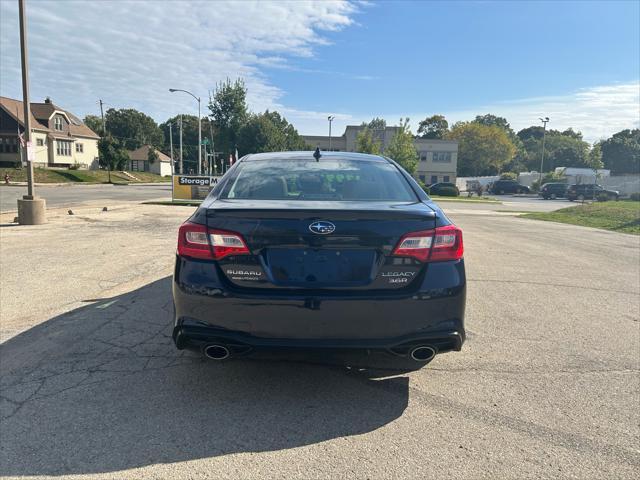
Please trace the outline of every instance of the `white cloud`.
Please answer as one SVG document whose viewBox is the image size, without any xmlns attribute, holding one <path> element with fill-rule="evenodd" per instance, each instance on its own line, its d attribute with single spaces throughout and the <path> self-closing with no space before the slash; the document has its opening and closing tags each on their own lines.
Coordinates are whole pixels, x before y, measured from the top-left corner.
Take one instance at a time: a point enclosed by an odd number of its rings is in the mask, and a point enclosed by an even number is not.
<svg viewBox="0 0 640 480">
<path fill-rule="evenodd" d="M 640 124 L 640 82 L 632 82 L 586 88 L 581 89 L 566 95 L 522 99 L 515 101 L 480 107 L 471 112 L 451 112 L 450 116 L 452 120 L 472 119 L 477 114 L 491 113 L 506 117 L 515 131 L 533 125 L 540 125 L 539 117 L 550 117 L 549 128 L 563 130 L 570 127 L 583 133 L 585 140 L 592 142 L 605 138 L 618 131 L 628 128 L 638 128 Z"/>
<path fill-rule="evenodd" d="M 329 44 L 331 32 L 353 25 L 357 7 L 347 0 L 286 2 L 276 1 L 210 2 L 188 1 L 81 1 L 28 1 L 27 7 L 31 97 L 34 102 L 50 95 L 55 102 L 80 115 L 98 113 L 97 100 L 101 97 L 108 106 L 137 108 L 161 121 L 173 114 L 195 109 L 192 100 L 188 96 L 168 93 L 169 87 L 189 90 L 205 99 L 218 82 L 228 78 L 244 77 L 248 87 L 250 107 L 257 112 L 266 108 L 286 110 L 279 102 L 284 93 L 261 73 L 262 66 L 275 65 L 287 67 L 291 57 L 311 57 L 315 46 Z M 21 98 L 18 16 L 17 2 L 0 1 L 0 95 Z"/>
<path fill-rule="evenodd" d="M 358 124 L 364 121 L 368 121 L 374 116 L 381 116 L 387 120 L 389 124 L 394 124 L 401 117 L 410 117 L 414 132 L 420 120 L 436 113 L 443 114 L 451 124 L 457 121 L 473 120 L 475 116 L 490 113 L 504 117 L 509 121 L 512 128 L 517 131 L 532 125 L 541 125 L 539 117 L 550 117 L 549 128 L 564 130 L 570 127 L 583 133 L 585 140 L 592 142 L 608 137 L 620 130 L 640 127 L 640 83 L 636 81 L 581 89 L 567 95 L 528 98 L 481 105 L 462 110 L 446 110 L 435 112 L 413 112 L 343 116 L 334 123 L 334 131 L 341 133 L 347 124 Z M 327 130 L 326 121 L 318 121 L 314 129 L 303 133 L 322 134 Z"/>
<path fill-rule="evenodd" d="M 624 128 L 640 126 L 640 85 L 637 81 L 586 88 L 561 95 L 538 98 L 525 98 L 491 104 L 479 103 L 463 110 L 386 112 L 352 112 L 328 103 L 325 111 L 306 111 L 283 101 L 284 92 L 261 72 L 263 68 L 278 68 L 315 74 L 319 72 L 297 66 L 294 58 L 312 56 L 316 46 L 329 44 L 334 31 L 357 25 L 354 19 L 360 8 L 366 8 L 366 1 L 257 1 L 227 2 L 173 1 L 65 1 L 27 1 L 32 100 L 37 101 L 47 96 L 80 116 L 99 113 L 97 101 L 101 97 L 108 106 L 137 108 L 160 121 L 179 112 L 195 112 L 195 102 L 185 94 L 169 94 L 168 88 L 183 88 L 201 96 L 206 103 L 208 91 L 225 78 L 243 77 L 247 83 L 251 110 L 278 109 L 304 134 L 327 134 L 327 115 L 336 115 L 332 130 L 340 135 L 346 125 L 370 120 L 374 116 L 382 116 L 391 124 L 408 115 L 415 130 L 420 120 L 435 113 L 442 113 L 451 121 L 472 119 L 478 114 L 491 113 L 506 117 L 516 130 L 538 123 L 538 117 L 548 116 L 552 119 L 548 127 L 561 130 L 570 127 L 582 131 L 587 140 L 594 141 Z M 17 2 L 0 0 L 0 95 L 21 98 Z M 365 72 L 359 75 L 331 71 L 331 75 L 364 81 L 376 80 Z"/>
</svg>

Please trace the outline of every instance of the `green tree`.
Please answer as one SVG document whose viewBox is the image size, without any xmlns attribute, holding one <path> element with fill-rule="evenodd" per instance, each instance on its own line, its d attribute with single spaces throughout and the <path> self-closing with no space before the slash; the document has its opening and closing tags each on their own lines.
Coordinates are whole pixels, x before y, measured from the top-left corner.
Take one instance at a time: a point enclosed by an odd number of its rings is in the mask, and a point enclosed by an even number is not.
<svg viewBox="0 0 640 480">
<path fill-rule="evenodd" d="M 164 137 L 161 130 L 153 119 L 145 114 L 134 109 L 114 109 L 112 108 L 106 111 L 105 119 L 107 132 L 120 141 L 125 148 L 129 150 L 133 150 L 145 144 L 149 144 L 161 148 L 164 143 Z"/>
<path fill-rule="evenodd" d="M 592 168 L 592 159 L 589 155 L 589 144 L 583 141 L 581 133 L 568 129 L 563 132 L 551 129 L 546 132 L 543 171 L 552 171 L 559 167 L 571 167 Z M 539 170 L 542 152 L 542 127 L 535 126 L 518 132 L 518 137 L 522 139 L 526 154 L 524 162 L 529 170 Z"/>
<path fill-rule="evenodd" d="M 490 114 L 483 115 L 477 115 L 474 120 L 475 123 L 487 126 L 495 126 L 505 131 L 508 137 L 516 149 L 516 151 L 511 161 L 507 162 L 502 168 L 503 170 L 516 173 L 526 169 L 527 157 L 527 152 L 522 141 L 511 127 L 506 118 Z"/>
<path fill-rule="evenodd" d="M 634 173 L 640 173 L 640 129 L 627 129 L 616 133 L 611 137 L 601 143 L 602 159 L 605 168 L 610 169 L 614 175 Z"/>
<path fill-rule="evenodd" d="M 498 116 L 491 114 L 487 114 L 483 115 L 477 115 L 473 121 L 482 125 L 489 126 L 496 126 L 510 133 L 514 133 L 509 124 L 507 120 L 503 117 Z"/>
<path fill-rule="evenodd" d="M 413 175 L 415 173 L 418 163 L 418 154 L 414 144 L 414 137 L 410 129 L 409 122 L 409 118 L 401 119 L 398 130 L 392 138 L 388 146 L 384 151 L 384 155 L 392 159 L 402 166 L 407 172 Z"/>
<path fill-rule="evenodd" d="M 474 122 L 456 122 L 446 138 L 459 141 L 458 156 L 458 175 L 462 176 L 481 175 L 490 175 L 498 173 L 513 159 L 516 148 L 503 128 L 494 125 L 489 126 Z"/>
<path fill-rule="evenodd" d="M 147 157 L 150 164 L 152 164 L 156 162 L 159 158 L 159 156 L 155 148 L 154 147 L 150 147 L 148 151 L 148 153 Z"/>
<path fill-rule="evenodd" d="M 88 127 L 95 133 L 101 136 L 103 132 L 102 125 L 102 120 L 99 116 L 93 115 L 88 115 L 83 118 L 83 123 Z"/>
<path fill-rule="evenodd" d="M 358 133 L 356 137 L 356 143 L 355 147 L 357 152 L 364 153 L 379 155 L 382 149 L 382 143 L 374 138 L 373 131 L 367 126 Z"/>
<path fill-rule="evenodd" d="M 198 117 L 195 115 L 177 115 L 168 119 L 158 126 L 163 131 L 164 141 L 164 149 L 161 150 L 168 154 L 170 146 L 169 129 L 169 122 L 173 126 L 171 127 L 173 138 L 174 158 L 179 158 L 180 117 L 182 117 L 183 139 L 183 160 L 191 165 L 191 168 L 197 165 L 198 143 Z M 211 134 L 210 121 L 207 117 L 201 118 L 202 130 L 202 139 L 208 139 L 212 142 Z M 218 145 L 215 145 L 216 151 L 220 151 Z"/>
<path fill-rule="evenodd" d="M 589 153 L 588 158 L 588 163 L 590 167 L 596 169 L 600 169 L 604 167 L 602 160 L 602 153 L 601 142 L 597 142 L 593 144 L 593 145 Z"/>
<path fill-rule="evenodd" d="M 421 138 L 440 139 L 444 138 L 450 128 L 447 121 L 443 115 L 435 115 L 426 118 L 420 122 L 417 133 Z"/>
<path fill-rule="evenodd" d="M 248 120 L 241 128 L 237 135 L 239 155 L 262 152 L 302 150 L 306 148 L 306 144 L 295 128 L 282 116 L 277 112 L 269 112 L 268 110 L 261 114 L 254 114 L 250 115 Z"/>
<path fill-rule="evenodd" d="M 124 170 L 129 159 L 128 154 L 123 144 L 108 133 L 107 135 L 101 138 L 98 143 L 99 157 L 99 165 L 103 168 L 113 170 Z"/>
<path fill-rule="evenodd" d="M 578 131 L 574 131 L 571 127 L 561 132 L 561 135 L 580 140 L 584 139 L 582 133 Z"/>
<path fill-rule="evenodd" d="M 542 126 L 531 126 L 521 130 L 516 135 L 524 142 L 532 139 L 537 140 L 542 140 L 543 134 L 543 130 L 544 130 Z"/>
<path fill-rule="evenodd" d="M 387 125 L 385 119 L 377 117 L 374 117 L 366 126 L 369 128 L 374 131 L 384 131 Z M 362 124 L 365 125 L 364 123 Z"/>
<path fill-rule="evenodd" d="M 246 100 L 247 89 L 243 80 L 239 79 L 232 82 L 229 79 L 217 85 L 214 93 L 209 102 L 209 109 L 216 134 L 216 149 L 228 154 L 233 152 L 238 142 L 238 135 L 241 129 L 247 121 L 249 116 Z"/>
</svg>

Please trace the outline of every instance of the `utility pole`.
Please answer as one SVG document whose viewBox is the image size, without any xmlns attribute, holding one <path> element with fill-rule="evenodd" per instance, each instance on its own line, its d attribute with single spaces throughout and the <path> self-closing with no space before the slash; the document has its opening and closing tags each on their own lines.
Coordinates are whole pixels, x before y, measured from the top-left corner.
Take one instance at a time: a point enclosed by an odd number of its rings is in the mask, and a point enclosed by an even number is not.
<svg viewBox="0 0 640 480">
<path fill-rule="evenodd" d="M 182 115 L 180 115 L 179 120 L 180 133 L 179 140 L 179 167 L 180 175 L 184 175 L 183 166 L 183 128 Z"/>
<path fill-rule="evenodd" d="M 206 144 L 204 144 L 204 154 L 205 164 L 206 166 L 207 153 Z M 200 172 L 199 173 L 200 175 Z"/>
<path fill-rule="evenodd" d="M 332 149 L 332 136 L 331 132 L 332 122 L 334 120 L 335 116 L 328 116 L 329 128 L 329 151 L 333 150 Z"/>
<path fill-rule="evenodd" d="M 201 176 L 202 158 L 202 139 L 201 135 L 202 131 L 201 124 L 201 102 L 200 97 L 197 97 L 198 105 L 198 163 L 197 174 Z"/>
<path fill-rule="evenodd" d="M 542 145 L 541 162 L 540 166 L 539 179 L 538 188 L 540 189 L 542 186 L 542 176 L 544 156 L 545 151 L 546 129 L 546 125 L 549 121 L 549 117 L 545 117 L 544 119 L 540 117 L 540 120 L 543 124 L 543 138 Z"/>
<path fill-rule="evenodd" d="M 100 98 L 99 101 L 101 113 L 102 125 L 102 130 L 103 138 L 107 137 L 106 136 L 106 125 L 104 117 L 103 106 L 103 102 Z M 110 168 L 110 160 L 106 159 L 108 175 L 108 183 L 111 183 Z"/>
<path fill-rule="evenodd" d="M 21 55 L 23 97 L 24 113 L 24 145 L 23 152 L 27 166 L 28 194 L 17 200 L 18 210 L 18 219 L 20 224 L 27 225 L 36 225 L 46 223 L 46 204 L 44 199 L 39 198 L 35 196 L 33 162 L 35 153 L 32 145 L 31 124 L 31 115 L 29 91 L 28 57 L 26 21 L 25 0 L 19 0 L 20 43 Z"/>
<path fill-rule="evenodd" d="M 174 161 L 173 152 L 172 133 L 172 124 L 173 123 L 169 122 L 170 146 L 170 150 L 171 168 L 171 174 L 174 175 Z"/>
<path fill-rule="evenodd" d="M 213 132 L 212 123 L 210 119 L 209 121 L 210 139 L 212 147 L 211 149 L 213 156 L 213 166 L 214 174 L 215 174 L 217 169 L 216 162 L 215 149 L 215 145 L 213 137 Z"/>
</svg>

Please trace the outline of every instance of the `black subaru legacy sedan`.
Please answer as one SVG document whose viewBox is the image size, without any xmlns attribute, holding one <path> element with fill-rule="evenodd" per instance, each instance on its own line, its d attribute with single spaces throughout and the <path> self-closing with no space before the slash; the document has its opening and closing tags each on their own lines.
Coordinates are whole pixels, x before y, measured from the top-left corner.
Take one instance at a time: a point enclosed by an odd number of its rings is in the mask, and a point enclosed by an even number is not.
<svg viewBox="0 0 640 480">
<path fill-rule="evenodd" d="M 317 151 L 252 154 L 237 161 L 189 219 L 179 229 L 173 288 L 175 319 L 173 338 L 178 349 L 196 349 L 211 359 L 220 360 L 272 352 L 316 355 L 360 366 L 419 368 L 440 353 L 460 350 L 465 339 L 464 320 L 466 287 L 462 234 L 405 170 L 391 159 L 375 155 Z"/>
</svg>

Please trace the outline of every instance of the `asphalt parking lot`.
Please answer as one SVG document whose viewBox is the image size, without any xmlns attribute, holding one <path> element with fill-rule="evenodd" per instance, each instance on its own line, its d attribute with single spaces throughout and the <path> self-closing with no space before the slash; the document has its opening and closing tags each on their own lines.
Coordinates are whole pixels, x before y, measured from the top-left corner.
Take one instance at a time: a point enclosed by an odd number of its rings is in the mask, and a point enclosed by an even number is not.
<svg viewBox="0 0 640 480">
<path fill-rule="evenodd" d="M 421 371 L 391 376 L 307 363 L 238 361 L 218 364 L 173 348 L 169 335 L 171 318 L 170 273 L 177 225 L 188 215 L 189 208 L 145 205 L 100 212 L 88 209 L 73 216 L 53 216 L 49 225 L 34 227 L 2 227 L 0 243 L 0 298 L 2 302 L 0 364 L 0 476 L 128 478 L 636 478 L 640 464 L 640 237 L 517 217 L 501 205 L 453 203 L 441 204 L 464 230 L 468 279 L 467 340 L 462 352 L 441 355 Z"/>
</svg>

